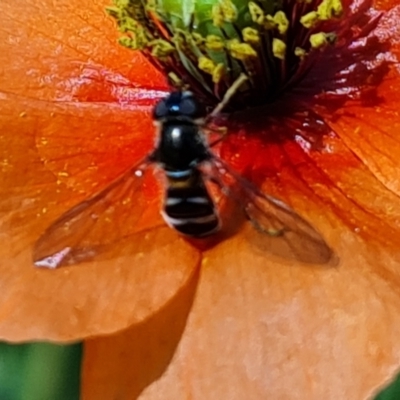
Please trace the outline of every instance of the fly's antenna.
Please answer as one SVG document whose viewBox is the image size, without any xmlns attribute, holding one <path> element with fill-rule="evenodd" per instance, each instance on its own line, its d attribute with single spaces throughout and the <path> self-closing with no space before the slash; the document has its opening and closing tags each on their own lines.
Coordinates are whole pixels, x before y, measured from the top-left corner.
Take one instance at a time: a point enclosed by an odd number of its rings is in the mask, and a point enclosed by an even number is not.
<svg viewBox="0 0 400 400">
<path fill-rule="evenodd" d="M 238 89 L 244 82 L 248 80 L 248 76 L 246 74 L 242 73 L 239 76 L 229 88 L 226 92 L 222 100 L 206 118 L 207 121 L 213 118 L 219 114 L 226 106 L 229 102 L 231 98 L 235 95 Z"/>
</svg>

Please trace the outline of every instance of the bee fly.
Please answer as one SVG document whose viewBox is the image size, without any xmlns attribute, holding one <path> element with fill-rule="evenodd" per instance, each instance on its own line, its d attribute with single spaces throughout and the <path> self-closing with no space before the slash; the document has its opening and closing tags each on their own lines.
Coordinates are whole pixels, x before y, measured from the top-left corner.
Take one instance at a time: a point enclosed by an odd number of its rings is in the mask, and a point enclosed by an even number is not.
<svg viewBox="0 0 400 400">
<path fill-rule="evenodd" d="M 238 174 L 213 153 L 202 128 L 209 117 L 215 115 L 226 103 L 226 96 L 212 114 L 206 116 L 205 110 L 192 93 L 185 91 L 173 92 L 157 103 L 153 111 L 153 117 L 158 133 L 155 149 L 142 161 L 124 173 L 100 192 L 69 210 L 55 221 L 42 235 L 35 244 L 33 257 L 35 265 L 39 267 L 55 268 L 91 260 L 102 253 L 107 246 L 135 233 L 135 222 L 139 219 L 145 201 L 140 201 L 142 177 L 148 166 L 154 165 L 164 173 L 166 186 L 163 209 L 161 213 L 166 223 L 182 235 L 201 238 L 212 234 L 219 230 L 221 224 L 217 209 L 206 187 L 206 181 L 216 184 L 223 194 L 235 200 L 260 236 L 270 241 L 272 237 L 281 239 L 300 261 L 324 263 L 331 259 L 332 252 L 319 233 L 307 222 L 281 201 L 263 193 L 256 187 Z"/>
</svg>

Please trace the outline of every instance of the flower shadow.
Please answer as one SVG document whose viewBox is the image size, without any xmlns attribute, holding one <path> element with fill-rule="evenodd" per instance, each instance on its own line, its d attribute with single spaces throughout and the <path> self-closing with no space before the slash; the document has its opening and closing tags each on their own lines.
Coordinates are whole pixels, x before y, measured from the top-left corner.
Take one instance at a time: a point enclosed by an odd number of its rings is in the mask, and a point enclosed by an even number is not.
<svg viewBox="0 0 400 400">
<path fill-rule="evenodd" d="M 94 387 L 85 385 L 83 389 L 91 393 L 83 393 L 83 397 L 98 398 L 112 398 L 106 394 L 110 387 L 120 387 L 120 398 L 137 399 L 144 389 L 163 375 L 168 367 L 175 353 L 186 326 L 188 317 L 193 304 L 200 275 L 200 268 L 196 268 L 191 277 L 181 289 L 159 310 L 141 323 L 136 324 L 117 334 L 86 341 L 84 358 L 93 366 L 85 369 L 86 374 L 98 375 L 98 381 L 103 383 Z M 108 363 L 98 363 L 96 357 L 99 353 L 103 356 L 106 351 L 108 355 Z M 111 380 L 114 385 L 108 385 Z M 84 375 L 83 380 L 89 378 Z"/>
</svg>

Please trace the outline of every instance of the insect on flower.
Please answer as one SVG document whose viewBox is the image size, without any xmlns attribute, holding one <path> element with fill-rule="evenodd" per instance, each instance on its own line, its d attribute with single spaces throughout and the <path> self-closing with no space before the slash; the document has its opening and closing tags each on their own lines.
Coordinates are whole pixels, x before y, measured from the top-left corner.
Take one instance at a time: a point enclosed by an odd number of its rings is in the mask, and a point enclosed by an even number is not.
<svg viewBox="0 0 400 400">
<path fill-rule="evenodd" d="M 129 169 L 99 193 L 75 206 L 60 217 L 44 232 L 35 245 L 33 258 L 36 266 L 51 268 L 75 264 L 93 259 L 100 255 L 109 240 L 110 221 L 115 216 L 125 221 L 141 214 L 140 202 L 132 201 L 127 205 L 127 199 L 136 200 L 140 194 L 144 175 L 150 166 L 162 171 L 165 178 L 165 192 L 163 208 L 161 213 L 167 225 L 182 235 L 200 239 L 214 234 L 221 229 L 220 217 L 215 203 L 207 188 L 206 181 L 219 188 L 221 193 L 237 203 L 257 232 L 264 238 L 281 237 L 298 253 L 298 259 L 313 262 L 313 253 L 317 253 L 316 262 L 328 262 L 333 253 L 319 233 L 306 221 L 280 200 L 262 193 L 257 187 L 238 174 L 213 152 L 212 148 L 222 137 L 209 144 L 204 129 L 208 121 L 224 107 L 234 93 L 235 88 L 247 77 L 241 76 L 227 93 L 222 101 L 211 114 L 207 115 L 205 109 L 190 91 L 174 91 L 156 104 L 153 110 L 153 117 L 157 132 L 157 140 L 154 150 L 140 162 Z M 121 238 L 126 238 L 126 232 L 120 231 Z"/>
</svg>

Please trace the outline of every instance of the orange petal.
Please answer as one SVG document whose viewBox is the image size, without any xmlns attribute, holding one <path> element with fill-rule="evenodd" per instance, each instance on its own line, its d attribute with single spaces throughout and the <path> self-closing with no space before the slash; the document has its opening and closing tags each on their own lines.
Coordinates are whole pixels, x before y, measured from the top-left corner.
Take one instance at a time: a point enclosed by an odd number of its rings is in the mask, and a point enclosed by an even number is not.
<svg viewBox="0 0 400 400">
<path fill-rule="evenodd" d="M 46 0 L 36 4 L 23 0 L 17 0 L 3 5 L 0 30 L 2 38 L 0 45 L 0 64 L 2 68 L 0 90 L 6 92 L 42 99 L 70 100 L 80 96 L 76 92 L 88 81 L 103 80 L 107 82 L 98 85 L 97 96 L 102 91 L 104 97 L 113 86 L 112 82 L 122 82 L 133 88 L 138 86 L 157 87 L 165 87 L 165 80 L 139 53 L 130 51 L 117 44 L 118 33 L 115 25 L 111 18 L 107 16 L 104 10 L 111 2 L 107 0 L 86 3 L 76 0 L 55 2 Z M 90 94 L 86 93 L 85 96 L 90 98 Z"/>
<path fill-rule="evenodd" d="M 374 0 L 373 2 L 373 6 L 378 9 L 381 10 L 388 10 L 398 5 L 398 1 L 396 0 Z"/>
<path fill-rule="evenodd" d="M 360 235 L 370 242 L 378 243 L 387 248 L 397 249 L 397 240 L 400 223 L 400 202 L 398 197 L 384 187 L 358 157 L 349 149 L 341 138 L 329 136 L 323 138 L 321 148 L 315 149 L 299 137 L 287 140 L 289 128 L 282 119 L 279 124 L 261 120 L 262 126 L 259 121 L 251 124 L 247 123 L 246 128 L 228 137 L 221 149 L 222 158 L 243 172 L 250 179 L 260 185 L 264 192 L 284 201 L 300 214 L 307 218 L 320 229 L 323 234 L 338 225 L 343 229 L 345 225 L 352 231 Z"/>
<path fill-rule="evenodd" d="M 191 278 L 199 261 L 199 253 L 168 230 L 154 231 L 135 238 L 133 254 L 121 254 L 112 262 L 93 263 L 79 268 L 54 271 L 41 271 L 32 266 L 31 246 L 53 219 L 110 181 L 129 165 L 145 155 L 153 139 L 153 128 L 147 113 L 139 110 L 136 106 L 152 104 L 158 92 L 138 90 L 139 85 L 165 90 L 165 80 L 140 54 L 124 49 L 116 43 L 117 33 L 113 22 L 105 15 L 104 8 L 109 2 L 85 4 L 73 1 L 58 2 L 56 7 L 50 0 L 33 5 L 22 0 L 4 6 L 0 24 L 4 39 L 0 44 L 0 62 L 3 66 L 0 82 L 2 153 L 1 170 L 1 231 L 4 245 L 0 248 L 2 285 L 0 315 L 0 336 L 9 340 L 47 339 L 70 340 L 97 333 L 112 332 L 142 320 L 155 312 L 178 293 Z M 152 227 L 159 219 L 158 204 L 144 214 L 144 226 Z M 154 204 L 159 202 L 159 187 L 155 185 L 147 194 Z M 134 101 L 136 108 L 129 106 Z"/>
<path fill-rule="evenodd" d="M 397 22 L 400 15 L 400 7 L 396 7 L 384 15 L 375 33 L 383 42 L 392 42 L 391 53 L 381 54 L 391 60 L 392 65 L 377 88 L 376 93 L 367 93 L 367 98 L 346 101 L 340 109 L 336 111 L 329 110 L 321 112 L 335 133 L 339 136 L 350 151 L 354 153 L 382 184 L 397 194 L 400 194 L 400 181 L 397 177 L 398 173 L 398 161 L 400 153 L 400 142 L 398 138 L 398 133 L 400 129 L 399 117 L 400 75 L 396 61 L 399 54 L 400 31 Z"/>
<path fill-rule="evenodd" d="M 373 245 L 364 243 L 345 230 L 329 230 L 329 241 L 335 248 L 341 261 L 339 267 L 313 267 L 282 261 L 264 253 L 256 253 L 249 243 L 237 236 L 208 252 L 204 261 L 194 303 L 186 320 L 186 307 L 191 307 L 191 299 L 183 298 L 162 316 L 132 327 L 123 333 L 86 341 L 83 380 L 83 399 L 135 398 L 141 393 L 140 399 L 180 398 L 203 399 L 207 398 L 254 399 L 274 398 L 281 399 L 357 399 L 368 398 L 397 371 L 400 328 L 398 314 L 400 299 L 398 295 L 398 256 L 383 251 Z"/>
<path fill-rule="evenodd" d="M 79 185 L 69 188 L 69 180 L 58 182 L 57 169 L 64 161 L 68 167 L 85 170 L 90 159 L 100 155 L 94 151 L 86 153 L 79 140 L 79 132 L 88 135 L 92 132 L 115 132 L 118 126 L 137 132 L 143 135 L 150 122 L 148 115 L 140 112 L 130 119 L 123 112 L 105 120 L 100 119 L 105 110 L 86 107 L 85 114 L 91 117 L 71 132 L 70 140 L 62 133 L 59 137 L 66 152 L 59 148 L 50 133 L 59 126 L 61 134 L 65 124 L 74 129 L 74 121 L 81 116 L 82 107 L 73 107 L 64 114 L 49 115 L 50 107 L 32 107 L 33 101 L 23 102 L 19 97 L 3 97 L 1 103 L 2 150 L 1 199 L 1 230 L 3 239 L 0 251 L 2 261 L 0 267 L 2 282 L 0 316 L 0 336 L 9 340 L 46 339 L 71 340 L 88 335 L 113 332 L 142 320 L 155 313 L 188 284 L 199 262 L 199 253 L 170 229 L 165 228 L 161 231 L 138 236 L 132 244 L 137 249 L 131 254 L 121 254 L 113 261 L 95 263 L 53 271 L 45 271 L 35 268 L 32 263 L 31 245 L 54 218 L 90 194 L 96 181 L 95 174 L 76 174 Z M 121 157 L 121 151 L 109 154 L 109 171 L 101 170 L 105 177 L 112 177 L 124 162 L 128 163 L 129 157 Z M 159 192 L 157 189 L 147 221 L 150 227 L 159 216 Z M 38 153 L 35 143 L 39 134 L 45 134 L 50 148 L 45 150 L 43 141 Z M 71 148 L 82 152 L 81 157 L 68 157 Z M 134 158 L 138 151 L 127 146 L 127 151 Z M 145 156 L 147 150 L 143 143 L 141 149 Z M 54 157 L 59 149 L 60 157 L 57 161 Z M 75 140 L 79 142 L 78 148 L 74 148 Z"/>
<path fill-rule="evenodd" d="M 258 251 L 239 236 L 227 240 L 206 253 L 196 297 L 184 330 L 167 334 L 173 328 L 171 316 L 151 324 L 141 324 L 115 336 L 87 341 L 86 347 L 83 394 L 85 399 L 142 397 L 150 399 L 161 398 L 283 398 L 316 399 L 325 398 L 329 387 L 329 398 L 369 398 L 398 368 L 398 336 L 400 328 L 398 318 L 398 233 L 400 200 L 379 182 L 371 171 L 346 145 L 342 137 L 326 136 L 321 152 L 315 151 L 302 141 L 285 141 L 284 127 L 274 124 L 255 131 L 229 136 L 222 149 L 223 158 L 248 168 L 245 172 L 256 181 L 265 182 L 264 189 L 293 205 L 296 210 L 305 215 L 321 230 L 337 253 L 340 263 L 338 267 L 314 268 L 286 261 Z M 352 230 L 364 234 L 364 242 Z M 390 104 L 395 106 L 397 101 L 393 97 Z M 160 322 L 165 328 L 164 332 L 159 330 Z M 143 366 L 144 357 L 151 361 Z M 343 221 L 352 229 L 345 230 Z"/>
<path fill-rule="evenodd" d="M 266 117 L 256 113 L 247 116 L 239 132 L 231 132 L 222 145 L 221 154 L 224 159 L 243 170 L 250 179 L 263 186 L 265 191 L 282 199 L 292 205 L 294 209 L 317 220 L 322 218 L 319 214 L 334 215 L 353 230 L 369 240 L 397 249 L 397 240 L 400 223 L 400 210 L 398 197 L 386 188 L 398 193 L 399 182 L 396 178 L 400 153 L 396 134 L 400 127 L 397 120 L 400 79 L 400 75 L 393 63 L 395 46 L 389 47 L 388 34 L 397 28 L 396 16 L 400 8 L 396 8 L 379 19 L 370 21 L 370 29 L 378 25 L 369 38 L 368 45 L 355 47 L 358 51 L 345 49 L 343 57 L 335 52 L 328 53 L 328 61 L 321 58 L 321 66 L 316 65 L 298 91 L 304 95 L 293 94 L 265 110 Z M 346 69 L 355 64 L 360 65 L 367 59 L 367 64 L 372 63 L 372 54 L 380 60 L 372 70 L 356 69 L 351 73 Z M 353 96 L 359 96 L 360 100 L 351 100 L 342 81 L 349 85 Z M 318 95 L 316 99 L 308 95 L 325 87 L 328 94 Z M 309 203 L 301 209 L 302 198 L 306 196 Z M 288 113 L 291 108 L 297 112 Z"/>
</svg>

